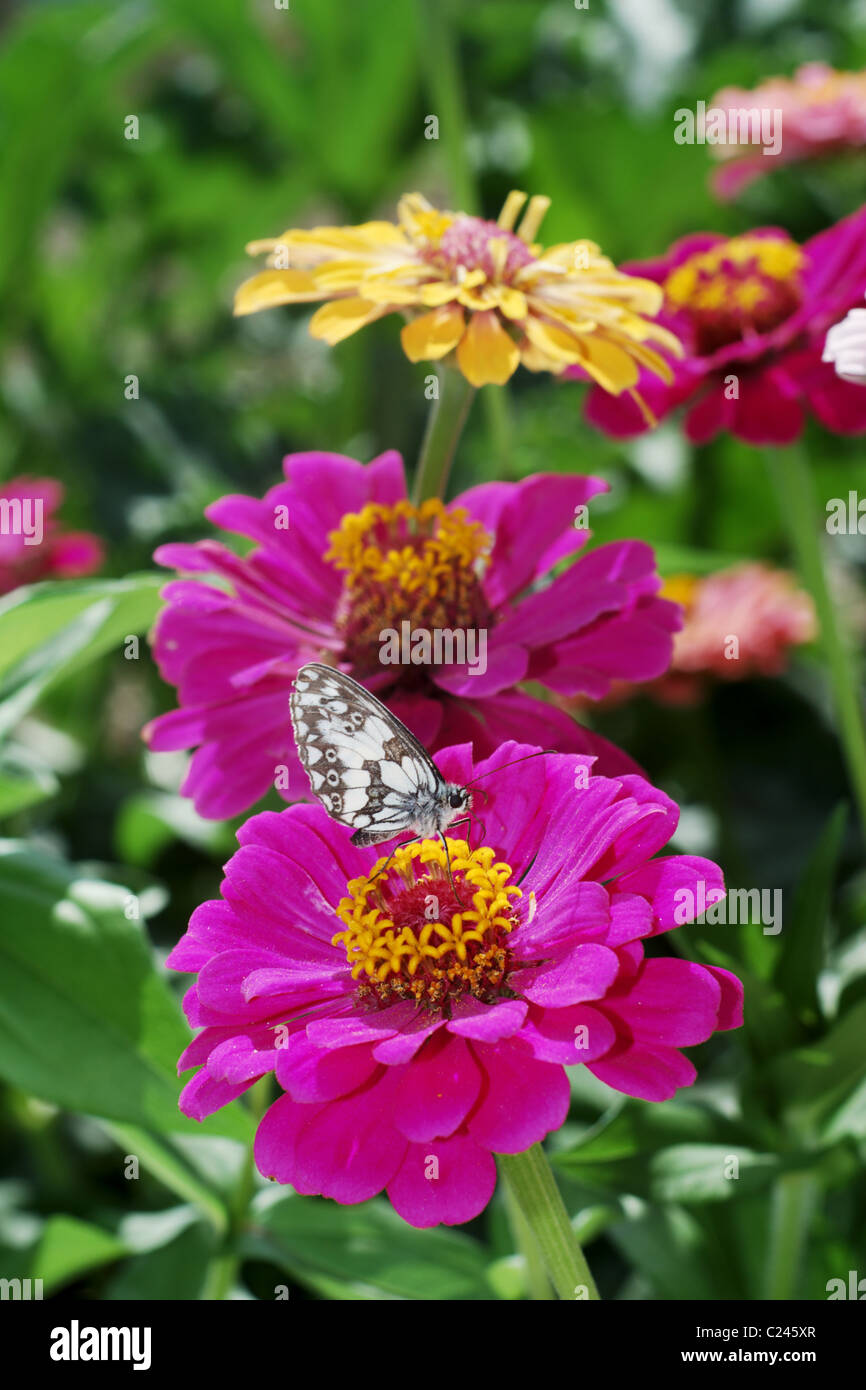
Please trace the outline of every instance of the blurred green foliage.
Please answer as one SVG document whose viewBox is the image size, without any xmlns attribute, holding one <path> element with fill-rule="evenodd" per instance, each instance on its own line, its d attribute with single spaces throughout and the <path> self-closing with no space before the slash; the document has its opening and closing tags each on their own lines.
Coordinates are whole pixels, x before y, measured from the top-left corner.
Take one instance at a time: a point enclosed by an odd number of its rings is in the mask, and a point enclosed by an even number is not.
<svg viewBox="0 0 866 1390">
<path fill-rule="evenodd" d="M 123 638 L 146 632 L 158 605 L 150 554 L 158 542 L 207 534 L 202 507 L 225 491 L 263 492 L 289 450 L 329 448 L 363 457 L 394 446 L 413 462 L 425 420 L 424 369 L 406 362 L 390 319 L 332 351 L 308 338 L 304 309 L 232 319 L 232 291 L 249 269 L 244 243 L 294 225 L 390 217 L 402 190 L 451 205 L 454 143 L 423 138 L 437 88 L 423 7 L 401 0 L 294 0 L 287 11 L 260 0 L 74 0 L 13 7 L 0 49 L 0 180 L 6 211 L 0 231 L 0 477 L 48 474 L 65 482 L 64 518 L 107 539 L 105 578 L 10 597 L 0 605 L 0 829 L 9 837 L 0 856 L 0 1156 L 0 1274 L 44 1278 L 46 1292 L 115 1299 L 207 1297 L 242 1171 L 250 1116 L 237 1104 L 196 1130 L 176 1112 L 173 1061 L 187 1034 L 161 960 L 198 902 L 215 894 L 234 828 L 202 822 L 178 795 L 178 759 L 143 755 L 139 727 L 173 702 L 146 658 L 124 659 Z M 595 718 L 685 807 L 679 846 L 721 858 L 731 883 L 782 888 L 789 909 L 779 938 L 753 927 L 690 928 L 668 946 L 735 969 L 747 980 L 747 1028 L 695 1051 L 702 1080 L 685 1098 L 659 1108 L 628 1100 L 577 1074 L 571 1121 L 555 1142 L 555 1162 L 604 1296 L 624 1298 L 825 1297 L 826 1280 L 864 1266 L 866 1115 L 866 872 L 845 803 L 846 786 L 819 661 L 806 651 L 786 679 L 720 687 L 696 710 L 668 710 L 639 699 Z M 863 162 L 775 173 L 723 208 L 709 194 L 707 150 L 674 145 L 672 112 L 731 83 L 748 84 L 816 57 L 849 69 L 866 65 L 866 32 L 860 0 L 596 0 L 581 12 L 564 0 L 480 0 L 451 10 L 466 105 L 469 168 L 488 216 L 513 186 L 552 197 L 544 239 L 594 238 L 617 262 L 651 255 L 685 232 L 779 222 L 803 238 L 861 202 Z M 786 544 L 760 458 L 733 440 L 691 452 L 671 427 L 626 448 L 598 436 L 581 421 L 581 388 L 523 374 L 512 385 L 505 434 L 476 406 L 453 485 L 544 470 L 596 472 L 611 484 L 597 508 L 596 540 L 636 535 L 653 541 L 664 572 L 751 556 L 786 562 Z M 355 1210 L 262 1189 L 243 1235 L 235 1295 L 273 1298 L 276 1284 L 313 1298 L 518 1299 L 525 1287 L 500 1197 L 468 1231 L 412 1232 L 380 1202 Z M 861 443 L 809 436 L 823 497 L 844 496 L 861 474 Z M 800 1268 L 778 1268 L 792 1205 L 807 1223 Z M 839 560 L 856 618 L 865 554 L 853 537 Z M 737 1183 L 719 1179 L 727 1157 L 741 1164 Z M 126 918 L 130 892 L 149 922 Z"/>
</svg>

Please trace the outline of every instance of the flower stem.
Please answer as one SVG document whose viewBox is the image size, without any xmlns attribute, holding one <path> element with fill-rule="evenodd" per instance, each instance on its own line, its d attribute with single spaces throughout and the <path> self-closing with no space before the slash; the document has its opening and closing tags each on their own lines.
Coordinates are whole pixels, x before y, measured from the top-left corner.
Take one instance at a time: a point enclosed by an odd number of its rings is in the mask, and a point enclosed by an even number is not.
<svg viewBox="0 0 866 1390">
<path fill-rule="evenodd" d="M 245 1156 L 229 1206 L 230 1219 L 229 1228 L 221 1247 L 210 1261 L 201 1298 L 204 1302 L 229 1299 L 236 1282 L 240 1261 L 239 1243 L 247 1223 L 249 1205 L 255 1191 L 255 1161 L 252 1141 Z M 267 1108 L 271 1092 L 270 1077 L 266 1076 L 256 1083 L 249 1091 L 249 1107 L 253 1118 L 257 1123 Z"/>
<path fill-rule="evenodd" d="M 474 389 L 458 370 L 445 367 L 439 370 L 439 395 L 433 406 L 428 420 L 417 468 L 413 498 L 416 506 L 429 497 L 444 498 L 453 457 L 475 393 Z"/>
<path fill-rule="evenodd" d="M 433 113 L 437 117 L 454 205 L 470 215 L 476 213 L 476 192 L 468 154 L 466 111 L 459 66 L 453 37 L 451 0 L 421 0 L 423 67 L 429 82 Z"/>
<path fill-rule="evenodd" d="M 537 1240 L 510 1186 L 506 1182 L 505 1193 L 509 1222 L 517 1251 L 523 1257 L 526 1286 L 530 1299 L 537 1301 L 549 1301 L 555 1298 Z"/>
<path fill-rule="evenodd" d="M 779 1178 L 773 1191 L 771 1209 L 769 1246 L 766 1270 L 764 1297 L 769 1300 L 789 1300 L 794 1297 L 800 1268 L 816 1199 L 817 1187 L 814 1178 L 807 1173 L 789 1173 Z"/>
<path fill-rule="evenodd" d="M 511 1197 L 521 1213 L 539 1248 L 550 1278 L 560 1300 L 573 1300 L 580 1297 L 597 1302 L 600 1297 L 582 1250 L 577 1240 L 545 1154 L 540 1144 L 536 1144 L 523 1153 L 515 1155 L 497 1155 L 498 1165 Z"/>
<path fill-rule="evenodd" d="M 818 505 L 809 465 L 803 452 L 795 447 L 782 452 L 772 450 L 769 455 L 770 470 L 778 493 L 780 510 L 787 526 L 802 579 L 814 598 L 820 630 L 819 639 L 828 665 L 839 734 L 864 834 L 866 838 L 866 732 L 864 728 L 860 674 L 850 643 L 844 634 L 835 603 L 828 586 L 818 526 Z"/>
</svg>

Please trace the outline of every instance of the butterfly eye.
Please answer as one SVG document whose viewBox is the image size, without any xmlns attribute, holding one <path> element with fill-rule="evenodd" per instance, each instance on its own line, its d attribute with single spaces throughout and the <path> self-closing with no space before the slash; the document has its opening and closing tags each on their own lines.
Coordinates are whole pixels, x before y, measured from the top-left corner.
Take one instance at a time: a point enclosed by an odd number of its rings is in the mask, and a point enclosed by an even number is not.
<svg viewBox="0 0 866 1390">
<path fill-rule="evenodd" d="M 453 791 L 449 797 L 449 804 L 452 809 L 459 809 L 464 803 L 464 793 L 460 791 Z"/>
</svg>

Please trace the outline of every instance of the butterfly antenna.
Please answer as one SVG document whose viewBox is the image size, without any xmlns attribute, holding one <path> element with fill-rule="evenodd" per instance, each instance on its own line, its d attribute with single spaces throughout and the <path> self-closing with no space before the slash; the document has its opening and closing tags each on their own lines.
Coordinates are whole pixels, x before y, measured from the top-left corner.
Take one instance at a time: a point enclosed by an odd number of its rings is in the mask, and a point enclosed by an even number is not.
<svg viewBox="0 0 866 1390">
<path fill-rule="evenodd" d="M 558 750 L 548 749 L 546 750 L 537 750 L 534 752 L 523 756 L 499 767 L 493 768 L 468 783 L 464 784 L 467 789 L 474 786 L 477 782 L 490 775 L 500 772 L 529 759 L 554 753 Z"/>
</svg>

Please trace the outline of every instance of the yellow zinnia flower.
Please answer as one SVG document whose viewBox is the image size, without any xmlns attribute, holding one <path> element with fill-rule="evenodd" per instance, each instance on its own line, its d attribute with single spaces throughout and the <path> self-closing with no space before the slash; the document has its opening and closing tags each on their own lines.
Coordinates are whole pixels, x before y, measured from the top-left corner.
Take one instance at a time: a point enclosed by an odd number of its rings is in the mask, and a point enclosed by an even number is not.
<svg viewBox="0 0 866 1390">
<path fill-rule="evenodd" d="M 612 394 L 633 390 L 642 366 L 668 381 L 671 377 L 669 365 L 648 343 L 655 342 L 677 356 L 683 351 L 675 335 L 650 320 L 661 308 L 662 290 L 656 283 L 622 274 L 589 240 L 560 244 L 546 250 L 533 241 L 550 201 L 546 197 L 531 198 L 516 233 L 513 228 L 527 197 L 521 192 L 510 192 L 496 223 L 473 216 L 437 211 L 419 194 L 405 195 L 398 206 L 398 223 L 371 222 L 352 227 L 327 227 L 286 231 L 281 238 L 253 242 L 246 248 L 251 254 L 268 253 L 269 267 L 239 286 L 234 309 L 239 316 L 286 303 L 326 300 L 309 323 L 312 335 L 333 345 L 381 316 L 402 311 L 408 320 L 402 330 L 403 349 L 412 361 L 440 360 L 455 352 L 458 369 L 474 387 L 507 382 L 521 361 L 530 370 L 557 373 L 576 365 Z"/>
</svg>

